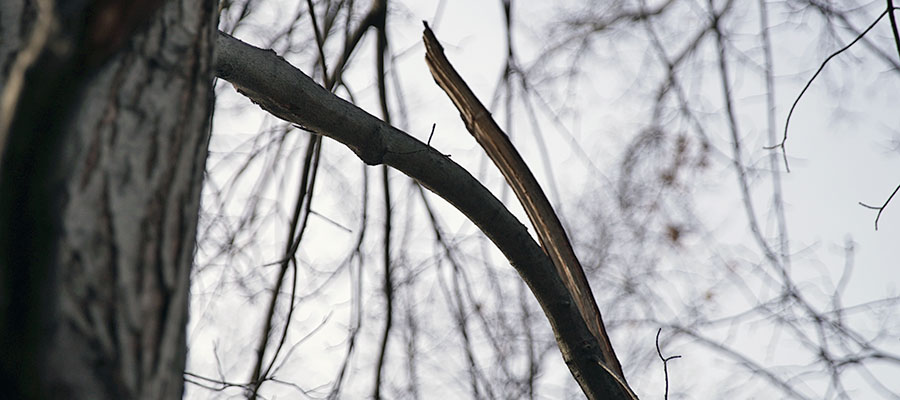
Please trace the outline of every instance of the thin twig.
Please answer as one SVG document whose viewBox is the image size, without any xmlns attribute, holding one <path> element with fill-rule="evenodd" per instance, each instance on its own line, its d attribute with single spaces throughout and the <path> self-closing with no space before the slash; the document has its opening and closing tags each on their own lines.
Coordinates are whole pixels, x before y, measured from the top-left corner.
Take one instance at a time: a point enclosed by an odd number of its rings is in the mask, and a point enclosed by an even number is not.
<svg viewBox="0 0 900 400">
<path fill-rule="evenodd" d="M 898 25 L 894 13 L 896 9 L 893 4 L 893 0 L 887 0 L 887 10 L 891 26 L 895 44 L 898 52 L 898 56 L 900 56 L 900 31 L 898 31 Z"/>
<path fill-rule="evenodd" d="M 882 213 L 887 206 L 900 189 L 900 185 L 898 185 L 893 192 L 884 203 L 880 206 L 874 206 L 870 205 L 860 202 L 858 204 L 866 208 L 878 210 L 874 223 L 876 232 L 878 229 L 878 222 Z"/>
<path fill-rule="evenodd" d="M 430 143 L 434 134 L 436 126 L 436 123 L 433 123 L 433 124 L 430 135 L 429 136 L 426 145 L 430 147 Z"/>
<path fill-rule="evenodd" d="M 656 345 L 657 353 L 659 357 L 663 362 L 664 367 L 665 385 L 665 392 L 664 399 L 668 398 L 669 387 L 669 383 L 667 365 L 668 361 L 682 357 L 681 355 L 677 355 L 668 357 L 664 357 L 662 354 L 659 342 L 659 338 L 662 330 L 662 328 L 659 328 L 656 337 Z"/>
<path fill-rule="evenodd" d="M 848 49 L 863 38 L 869 31 L 873 29 L 876 25 L 891 9 L 887 9 L 860 34 L 851 42 L 825 59 L 815 73 L 809 80 L 796 98 L 791 107 L 787 116 L 782 141 L 778 144 L 764 147 L 764 149 L 771 150 L 779 148 L 782 150 L 783 160 L 787 171 L 790 172 L 785 146 L 788 135 L 789 124 L 793 113 L 801 98 L 809 88 L 813 82 L 822 71 L 830 60 Z"/>
</svg>

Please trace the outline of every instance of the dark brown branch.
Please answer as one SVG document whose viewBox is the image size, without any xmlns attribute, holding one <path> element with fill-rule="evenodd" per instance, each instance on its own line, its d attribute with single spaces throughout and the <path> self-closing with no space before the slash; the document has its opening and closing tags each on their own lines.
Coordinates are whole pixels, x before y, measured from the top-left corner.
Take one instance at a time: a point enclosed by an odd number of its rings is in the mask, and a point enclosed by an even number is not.
<svg viewBox="0 0 900 400">
<path fill-rule="evenodd" d="M 406 174 L 453 205 L 486 234 L 515 268 L 534 294 L 553 328 L 563 359 L 589 399 L 628 399 L 617 377 L 602 365 L 603 355 L 549 258 L 533 240 L 523 225 L 482 185 L 463 168 L 427 145 L 329 92 L 270 50 L 263 50 L 244 43 L 226 34 L 220 33 L 217 42 L 216 76 L 232 83 L 238 90 L 268 112 L 318 134 L 330 137 L 345 145 L 367 164 L 386 164 Z"/>
<path fill-rule="evenodd" d="M 425 22 L 424 38 L 427 63 L 435 80 L 457 107 L 469 131 L 502 173 L 518 198 L 535 228 L 542 246 L 551 259 L 601 348 L 605 364 L 624 381 L 624 375 L 611 344 L 589 284 L 565 231 L 550 203 L 534 176 L 507 136 L 497 125 L 486 108 L 481 103 L 445 57 L 441 45 Z"/>
</svg>

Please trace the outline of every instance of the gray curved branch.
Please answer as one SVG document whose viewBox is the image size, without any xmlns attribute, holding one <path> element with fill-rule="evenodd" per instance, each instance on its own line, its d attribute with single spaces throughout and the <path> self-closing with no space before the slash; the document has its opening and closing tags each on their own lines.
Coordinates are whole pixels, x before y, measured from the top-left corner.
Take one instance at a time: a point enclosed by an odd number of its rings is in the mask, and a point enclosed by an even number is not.
<svg viewBox="0 0 900 400">
<path fill-rule="evenodd" d="M 447 201 L 469 218 L 501 251 L 519 273 L 539 302 L 553 329 L 562 355 L 571 372 L 587 396 L 592 399 L 627 399 L 631 397 L 622 391 L 614 376 L 602 365 L 600 347 L 588 329 L 551 261 L 528 233 L 526 228 L 479 182 L 463 168 L 424 143 L 395 128 L 326 90 L 271 50 L 260 49 L 220 32 L 217 41 L 216 75 L 234 85 L 236 89 L 271 114 L 317 134 L 329 137 L 347 146 L 368 165 L 386 164 L 402 172 Z"/>
</svg>

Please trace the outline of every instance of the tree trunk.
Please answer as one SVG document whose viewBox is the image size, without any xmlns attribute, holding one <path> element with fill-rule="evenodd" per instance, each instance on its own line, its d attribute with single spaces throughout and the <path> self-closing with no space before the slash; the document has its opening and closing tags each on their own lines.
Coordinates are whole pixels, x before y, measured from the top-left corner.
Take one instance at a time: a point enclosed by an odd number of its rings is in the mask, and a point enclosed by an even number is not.
<svg viewBox="0 0 900 400">
<path fill-rule="evenodd" d="M 123 399 L 173 399 L 182 397 L 189 281 L 213 100 L 211 87 L 217 1 L 177 0 L 159 7 L 156 0 L 144 1 L 59 1 L 61 28 L 51 39 L 66 40 L 75 47 L 67 53 L 48 45 L 26 73 L 15 113 L 4 100 L 2 114 L 12 119 L 0 145 L 0 349 L 0 385 L 11 398 Z M 15 78 L 15 66 L 30 43 L 40 1 L 5 1 L 0 14 L 0 85 L 5 100 Z M 82 14 L 71 15 L 80 5 Z"/>
</svg>

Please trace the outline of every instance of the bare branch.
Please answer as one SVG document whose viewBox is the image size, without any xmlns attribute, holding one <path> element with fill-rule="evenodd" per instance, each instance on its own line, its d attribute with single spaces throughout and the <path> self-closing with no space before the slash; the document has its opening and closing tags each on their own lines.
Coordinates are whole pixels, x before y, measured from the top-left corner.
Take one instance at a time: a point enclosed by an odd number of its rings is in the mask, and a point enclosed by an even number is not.
<svg viewBox="0 0 900 400">
<path fill-rule="evenodd" d="M 564 283 L 577 304 L 582 316 L 601 347 L 604 362 L 620 379 L 625 392 L 631 391 L 625 382 L 622 370 L 611 344 L 589 284 L 565 231 L 550 203 L 537 181 L 507 136 L 497 125 L 486 108 L 480 102 L 452 66 L 444 55 L 442 47 L 425 22 L 424 38 L 427 63 L 437 84 L 444 90 L 459 110 L 467 128 L 504 176 L 524 208 L 536 230 L 544 251 L 548 253 Z"/>
<path fill-rule="evenodd" d="M 867 33 L 873 29 L 882 18 L 892 10 L 889 8 L 884 11 L 861 33 L 851 42 L 839 50 L 830 55 L 822 62 L 820 66 L 801 91 L 793 103 L 786 119 L 785 127 L 782 139 L 780 143 L 770 146 L 764 147 L 765 149 L 770 150 L 781 148 L 786 171 L 790 172 L 786 154 L 785 145 L 787 140 L 789 124 L 793 113 L 797 105 L 802 97 L 809 88 L 818 75 L 823 71 L 827 63 L 833 58 L 847 50 L 863 38 Z"/>
<path fill-rule="evenodd" d="M 859 202 L 860 205 L 866 208 L 878 210 L 874 223 L 876 232 L 878 229 L 878 222 L 882 213 L 887 206 L 900 189 L 900 185 L 898 185 L 892 193 L 884 203 L 880 206 L 874 206 Z"/>
<path fill-rule="evenodd" d="M 220 33 L 217 40 L 216 76 L 232 83 L 237 89 L 265 110 L 280 118 L 341 142 L 369 165 L 386 164 L 406 174 L 446 200 L 463 213 L 491 239 L 515 268 L 534 294 L 553 328 L 564 360 L 589 398 L 626 398 L 617 379 L 601 362 L 604 358 L 584 320 L 549 258 L 533 240 L 523 225 L 482 185 L 463 168 L 427 145 L 329 92 L 270 50 L 263 50 L 244 43 L 226 34 Z"/>
</svg>

